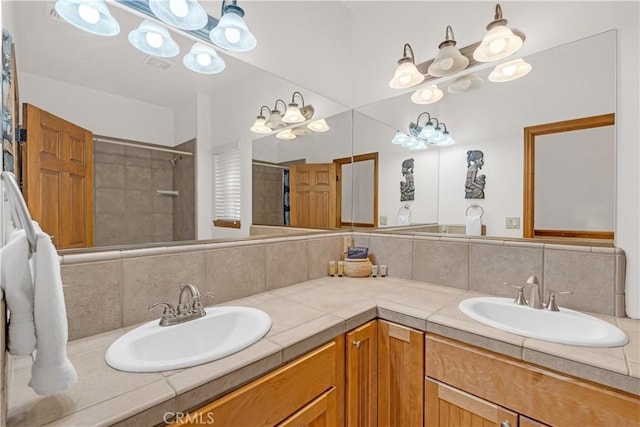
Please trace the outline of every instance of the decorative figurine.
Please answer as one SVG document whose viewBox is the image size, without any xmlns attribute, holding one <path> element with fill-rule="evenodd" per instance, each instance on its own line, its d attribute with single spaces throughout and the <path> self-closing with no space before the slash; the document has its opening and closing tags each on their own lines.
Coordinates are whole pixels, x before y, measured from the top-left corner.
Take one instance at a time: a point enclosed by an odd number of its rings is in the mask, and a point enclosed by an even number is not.
<svg viewBox="0 0 640 427">
<path fill-rule="evenodd" d="M 413 201 L 415 192 L 414 179 L 413 173 L 414 171 L 414 159 L 410 158 L 402 162 L 402 171 L 403 179 L 400 183 L 400 187 L 401 195 L 400 201 Z"/>
<path fill-rule="evenodd" d="M 465 199 L 485 199 L 484 190 L 486 182 L 486 177 L 484 174 L 478 175 L 478 170 L 482 168 L 484 162 L 483 159 L 483 152 L 479 150 L 469 150 L 467 153 L 467 170 L 465 186 Z"/>
</svg>

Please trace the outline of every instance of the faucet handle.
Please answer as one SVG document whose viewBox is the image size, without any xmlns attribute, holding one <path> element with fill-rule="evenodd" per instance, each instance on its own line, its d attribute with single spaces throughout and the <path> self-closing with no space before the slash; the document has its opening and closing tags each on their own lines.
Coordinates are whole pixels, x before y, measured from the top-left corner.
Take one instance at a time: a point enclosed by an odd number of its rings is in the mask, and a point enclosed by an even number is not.
<svg viewBox="0 0 640 427">
<path fill-rule="evenodd" d="M 202 302 L 204 297 L 205 298 L 214 297 L 214 293 L 212 292 L 205 292 L 198 295 L 198 296 L 193 299 L 193 305 L 192 309 L 195 311 L 200 311 L 204 310 Z"/>
<path fill-rule="evenodd" d="M 509 284 L 506 282 L 504 282 L 504 285 L 507 285 L 513 288 L 518 290 L 518 292 L 516 298 L 514 299 L 514 303 L 518 305 L 526 305 L 528 304 L 526 300 L 524 295 L 523 290 L 526 285 L 513 285 Z"/>
<path fill-rule="evenodd" d="M 555 295 L 564 294 L 571 294 L 574 292 L 570 291 L 561 291 L 549 290 L 549 298 L 547 303 L 545 306 L 546 309 L 550 311 L 560 311 L 558 306 L 556 302 Z"/>
<path fill-rule="evenodd" d="M 157 302 L 152 304 L 147 307 L 148 310 L 153 310 L 155 307 L 163 305 L 165 307 L 163 311 L 163 317 L 167 317 L 175 315 L 175 310 L 172 304 L 171 304 L 167 302 Z"/>
</svg>

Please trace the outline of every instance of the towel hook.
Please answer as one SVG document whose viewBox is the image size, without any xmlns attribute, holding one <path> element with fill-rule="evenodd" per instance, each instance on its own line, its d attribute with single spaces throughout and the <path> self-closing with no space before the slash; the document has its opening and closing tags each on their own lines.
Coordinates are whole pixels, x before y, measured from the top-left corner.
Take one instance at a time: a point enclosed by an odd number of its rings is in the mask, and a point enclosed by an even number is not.
<svg viewBox="0 0 640 427">
<path fill-rule="evenodd" d="M 484 213 L 484 210 L 480 205 L 476 204 L 471 204 L 466 210 L 465 214 L 468 216 L 469 210 L 472 209 L 479 209 L 481 210 L 480 217 L 482 217 Z"/>
</svg>

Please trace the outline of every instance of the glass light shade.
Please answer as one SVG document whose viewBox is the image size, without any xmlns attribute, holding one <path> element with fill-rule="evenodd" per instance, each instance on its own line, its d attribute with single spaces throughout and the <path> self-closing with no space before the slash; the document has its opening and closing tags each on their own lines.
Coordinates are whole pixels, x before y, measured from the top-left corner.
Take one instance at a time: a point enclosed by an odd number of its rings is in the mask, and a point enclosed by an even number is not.
<svg viewBox="0 0 640 427">
<path fill-rule="evenodd" d="M 411 136 L 408 136 L 406 141 L 401 144 L 402 147 L 405 148 L 409 148 L 420 144 L 420 140 L 414 136 L 413 135 L 409 135 Z"/>
<path fill-rule="evenodd" d="M 436 85 L 432 85 L 425 88 L 418 89 L 412 94 L 411 99 L 413 103 L 420 104 L 431 104 L 439 101 L 443 96 L 443 91 L 439 89 Z"/>
<path fill-rule="evenodd" d="M 215 50 L 211 47 L 197 41 L 193 46 L 188 54 L 184 56 L 183 61 L 184 65 L 193 71 L 204 74 L 215 74 L 224 70 L 226 65 L 224 61 L 220 58 Z"/>
<path fill-rule="evenodd" d="M 407 142 L 409 138 L 408 135 L 403 132 L 399 131 L 398 130 L 391 141 L 392 144 L 397 145 L 401 145 Z"/>
<path fill-rule="evenodd" d="M 424 80 L 425 76 L 419 72 L 415 65 L 409 60 L 407 60 L 399 64 L 392 79 L 389 83 L 390 88 L 401 89 L 414 86 L 420 83 Z"/>
<path fill-rule="evenodd" d="M 476 89 L 480 88 L 484 86 L 484 80 L 475 74 L 471 73 L 466 75 L 459 77 L 452 82 L 448 87 L 448 92 L 452 93 L 457 94 Z"/>
<path fill-rule="evenodd" d="M 120 33 L 120 27 L 117 21 L 111 15 L 104 1 L 105 0 L 58 0 L 55 4 L 55 10 L 58 15 L 67 22 L 77 28 L 96 35 L 107 36 L 114 36 Z"/>
<path fill-rule="evenodd" d="M 288 106 L 282 119 L 286 123 L 299 123 L 305 121 L 305 117 L 302 114 L 296 103 L 290 103 Z"/>
<path fill-rule="evenodd" d="M 256 38 L 249 30 L 247 25 L 242 16 L 244 12 L 238 6 L 233 7 L 229 7 L 220 19 L 218 23 L 211 31 L 209 36 L 212 42 L 218 46 L 225 49 L 236 52 L 244 52 L 249 51 L 255 48 L 257 44 Z"/>
<path fill-rule="evenodd" d="M 433 136 L 436 132 L 436 130 L 432 122 L 428 122 L 421 130 L 421 132 L 417 135 L 420 139 L 427 140 Z"/>
<path fill-rule="evenodd" d="M 264 116 L 257 116 L 256 120 L 250 129 L 251 131 L 255 133 L 264 134 L 271 133 L 272 129 L 266 126 L 266 120 Z"/>
<path fill-rule="evenodd" d="M 326 132 L 330 130 L 330 128 L 327 123 L 325 119 L 321 119 L 310 123 L 306 125 L 309 129 L 315 132 Z"/>
<path fill-rule="evenodd" d="M 279 110 L 272 110 L 269 118 L 265 124 L 265 125 L 271 129 L 279 129 L 283 128 L 287 126 L 287 124 L 282 121 L 282 116 Z"/>
<path fill-rule="evenodd" d="M 532 66 L 521 58 L 497 65 L 489 75 L 487 80 L 494 82 L 506 82 L 518 79 L 524 76 L 530 72 L 532 68 Z"/>
<path fill-rule="evenodd" d="M 462 55 L 459 50 L 455 46 L 455 44 L 449 44 L 440 48 L 440 49 L 435 59 L 428 68 L 428 74 L 435 77 L 440 77 L 456 73 L 463 70 L 468 66 L 469 62 L 468 58 Z"/>
<path fill-rule="evenodd" d="M 307 135 L 312 133 L 312 131 L 306 127 L 302 126 L 292 129 L 292 133 L 296 136 L 302 136 Z"/>
<path fill-rule="evenodd" d="M 208 22 L 208 15 L 202 6 L 195 0 L 149 0 L 149 6 L 152 12 L 162 21 L 174 27 L 186 30 L 197 30 L 205 27 Z"/>
<path fill-rule="evenodd" d="M 291 129 L 287 129 L 282 131 L 281 131 L 276 134 L 276 137 L 279 139 L 287 140 L 291 140 L 296 138 L 296 136 L 292 131 Z"/>
<path fill-rule="evenodd" d="M 428 138 L 427 142 L 433 145 L 438 145 L 439 143 L 440 142 L 444 140 L 444 135 L 443 131 L 439 128 L 436 128 L 434 134 Z"/>
<path fill-rule="evenodd" d="M 426 143 L 422 141 L 418 141 L 418 142 L 408 147 L 410 150 L 414 150 L 415 151 L 427 149 L 428 147 Z"/>
<path fill-rule="evenodd" d="M 416 124 L 417 123 L 410 122 L 409 127 L 409 134 L 416 137 L 419 135 L 423 128 Z"/>
<path fill-rule="evenodd" d="M 521 47 L 523 43 L 522 38 L 516 35 L 505 25 L 495 25 L 489 29 L 483 38 L 479 46 L 474 50 L 473 57 L 476 61 L 483 62 L 489 62 L 505 58 L 517 52 Z"/>
<path fill-rule="evenodd" d="M 443 139 L 436 144 L 439 146 L 444 146 L 453 145 L 455 142 L 447 130 L 443 134 Z"/>
<path fill-rule="evenodd" d="M 148 20 L 144 20 L 137 29 L 130 32 L 128 38 L 130 43 L 139 50 L 152 56 L 165 57 L 174 57 L 179 53 L 179 49 L 178 45 L 171 37 L 168 31 L 165 27 L 159 25 Z"/>
</svg>

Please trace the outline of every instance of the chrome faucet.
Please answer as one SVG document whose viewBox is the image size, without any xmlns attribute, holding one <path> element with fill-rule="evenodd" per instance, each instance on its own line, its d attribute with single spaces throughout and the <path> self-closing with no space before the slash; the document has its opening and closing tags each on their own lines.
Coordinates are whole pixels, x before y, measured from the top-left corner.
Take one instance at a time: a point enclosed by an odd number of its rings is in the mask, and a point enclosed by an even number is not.
<svg viewBox="0 0 640 427">
<path fill-rule="evenodd" d="M 175 309 L 172 304 L 165 302 L 161 302 L 155 303 L 149 306 L 147 310 L 151 310 L 160 305 L 165 306 L 162 317 L 159 322 L 160 326 L 169 326 L 181 323 L 201 317 L 205 316 L 206 312 L 202 304 L 202 298 L 215 296 L 212 292 L 206 292 L 201 294 L 196 286 L 190 283 L 181 286 L 178 303 Z"/>
<path fill-rule="evenodd" d="M 542 298 L 540 286 L 537 278 L 534 274 L 527 279 L 526 284 L 531 286 L 531 290 L 530 297 L 528 301 L 528 306 L 537 309 L 541 309 L 545 307 L 542 302 Z"/>
</svg>

